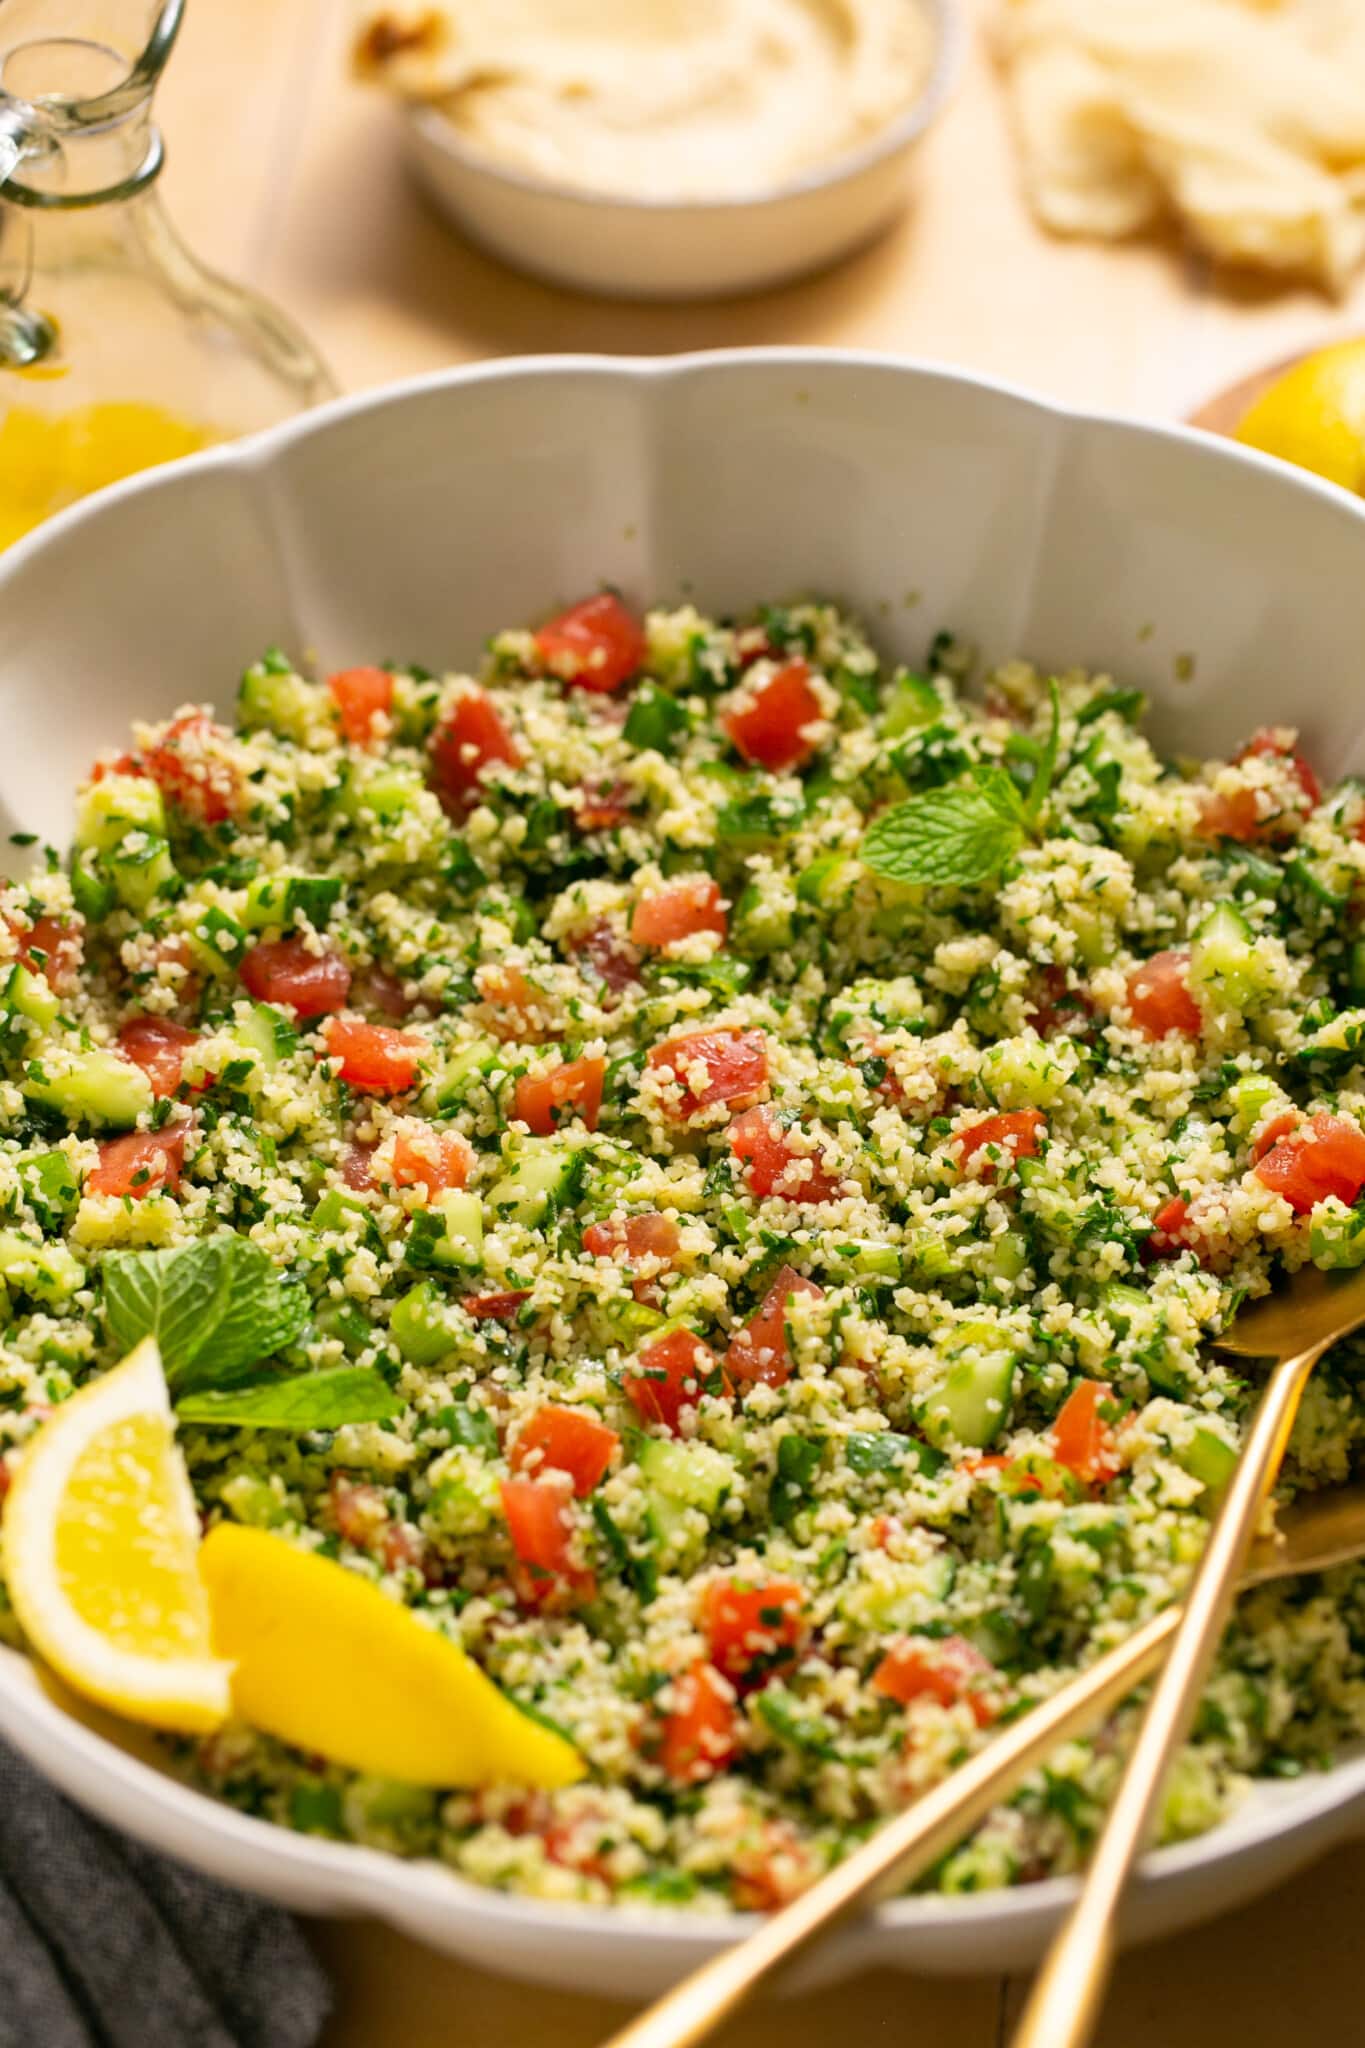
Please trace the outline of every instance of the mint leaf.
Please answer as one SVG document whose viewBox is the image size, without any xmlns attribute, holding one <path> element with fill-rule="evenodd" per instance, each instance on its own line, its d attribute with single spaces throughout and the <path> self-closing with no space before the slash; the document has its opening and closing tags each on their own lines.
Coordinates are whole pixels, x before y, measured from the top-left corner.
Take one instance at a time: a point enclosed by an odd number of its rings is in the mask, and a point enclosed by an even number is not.
<svg viewBox="0 0 1365 2048">
<path fill-rule="evenodd" d="M 183 1395 L 176 1403 L 180 1421 L 207 1425 L 291 1430 L 297 1432 L 335 1429 L 345 1424 L 386 1420 L 401 1412 L 402 1403 L 378 1373 L 366 1367 L 341 1367 L 291 1375 L 262 1377 L 229 1389 L 208 1389 Z"/>
<path fill-rule="evenodd" d="M 224 1385 L 294 1341 L 308 1322 L 309 1304 L 305 1288 L 281 1273 L 261 1246 L 228 1230 L 196 1243 L 170 1250 L 111 1253 L 103 1267 L 106 1318 L 110 1334 L 125 1353 L 148 1334 L 158 1340 L 169 1387 L 180 1393 Z"/>
<path fill-rule="evenodd" d="M 1025 836 L 1023 804 L 1007 772 L 995 766 L 980 769 L 972 782 L 934 790 L 892 807 L 876 818 L 863 839 L 859 857 L 872 872 L 902 884 L 942 886 L 973 886 L 996 876 L 1019 848 Z"/>
</svg>

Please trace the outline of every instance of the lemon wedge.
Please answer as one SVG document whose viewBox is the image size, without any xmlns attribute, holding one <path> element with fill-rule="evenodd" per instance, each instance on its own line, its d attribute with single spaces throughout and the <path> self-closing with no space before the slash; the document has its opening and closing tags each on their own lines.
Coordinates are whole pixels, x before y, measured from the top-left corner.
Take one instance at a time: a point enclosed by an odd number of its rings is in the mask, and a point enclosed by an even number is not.
<svg viewBox="0 0 1365 2048">
<path fill-rule="evenodd" d="M 1309 470 L 1357 494 L 1365 495 L 1365 338 L 1334 345 L 1303 359 L 1276 381 L 1246 412 L 1235 431 L 1237 440 Z"/>
<path fill-rule="evenodd" d="M 222 1522 L 209 1532 L 200 1551 L 200 1565 L 210 1604 L 214 1648 L 233 1665 L 232 1692 L 235 1711 L 242 1721 L 354 1769 L 403 1782 L 432 1786 L 468 1786 L 503 1781 L 552 1790 L 582 1777 L 584 1763 L 570 1743 L 521 1712 L 461 1649 L 352 1571 L 260 1529 Z"/>
<path fill-rule="evenodd" d="M 64 1402 L 30 1442 L 7 1497 L 3 1527 L 6 1579 L 17 1617 L 32 1646 L 75 1691 L 124 1716 L 165 1729 L 200 1731 L 220 1726 L 230 1711 L 229 1673 L 211 1651 L 208 1604 L 198 1571 L 199 1525 L 193 1495 L 174 1435 L 174 1423 L 157 1346 L 149 1337 L 118 1366 Z"/>
</svg>

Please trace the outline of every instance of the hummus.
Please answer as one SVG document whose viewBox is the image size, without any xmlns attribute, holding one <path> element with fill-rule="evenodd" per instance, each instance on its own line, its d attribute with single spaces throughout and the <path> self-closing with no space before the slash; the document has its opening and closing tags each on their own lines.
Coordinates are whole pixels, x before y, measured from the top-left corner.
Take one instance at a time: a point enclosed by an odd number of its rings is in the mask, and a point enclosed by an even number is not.
<svg viewBox="0 0 1365 2048">
<path fill-rule="evenodd" d="M 358 65 L 405 95 L 437 103 L 465 141 L 509 171 L 623 197 L 661 201 L 719 200 L 764 194 L 809 174 L 874 136 L 911 106 L 927 80 L 934 53 L 934 25 L 919 0 L 445 0 L 436 5 L 369 6 L 357 46 Z"/>
<path fill-rule="evenodd" d="M 1339 292 L 1365 256 L 1365 7 L 1355 0 L 1088 0 L 1002 0 L 998 23 L 1029 199 L 1042 221 L 1057 232 L 1110 237 L 1129 235 L 1173 217 L 1215 258 L 1313 278 Z"/>
</svg>

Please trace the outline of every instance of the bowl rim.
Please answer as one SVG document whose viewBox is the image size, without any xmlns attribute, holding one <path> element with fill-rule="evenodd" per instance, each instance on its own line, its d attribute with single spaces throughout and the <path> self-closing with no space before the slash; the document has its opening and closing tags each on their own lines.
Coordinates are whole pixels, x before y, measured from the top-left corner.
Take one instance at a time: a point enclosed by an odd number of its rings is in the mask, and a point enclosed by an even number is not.
<svg viewBox="0 0 1365 2048">
<path fill-rule="evenodd" d="M 865 141 L 839 153 L 825 165 L 771 187 L 744 194 L 694 199 L 638 196 L 582 187 L 512 168 L 467 143 L 434 102 L 415 100 L 400 103 L 401 117 L 428 145 L 457 162 L 464 171 L 525 197 L 550 198 L 573 206 L 645 219 L 684 215 L 723 221 L 742 211 L 761 212 L 851 181 L 908 148 L 938 116 L 959 83 L 968 34 L 961 0 L 906 0 L 931 15 L 935 38 L 934 57 L 926 80 L 910 106 Z"/>
<path fill-rule="evenodd" d="M 685 1959 L 741 1937 L 757 1924 L 755 1916 L 541 1900 L 493 1890 L 436 1861 L 411 1861 L 358 1844 L 324 1840 L 242 1812 L 143 1761 L 84 1724 L 43 1693 L 29 1658 L 0 1644 L 0 1732 L 33 1759 L 58 1757 L 60 1769 L 38 1766 L 82 1799 L 72 1781 L 97 1776 L 110 1794 L 94 1811 L 166 1852 L 195 1860 L 194 1842 L 242 1865 L 328 1890 L 329 1911 L 367 1911 L 414 1932 L 402 1902 L 449 1906 L 467 1924 L 512 1926 L 524 1937 L 569 1931 L 595 1940 L 611 1932 L 648 1935 Z M 1067 406 L 1001 379 L 891 352 L 812 347 L 754 347 L 635 357 L 584 353 L 514 357 L 461 365 L 341 397 L 258 433 L 126 478 L 66 509 L 11 546 L 0 559 L 0 598 L 36 557 L 123 502 L 223 468 L 265 473 L 289 449 L 357 417 L 487 383 L 594 375 L 631 384 L 737 371 L 752 375 L 861 369 L 966 387 L 1049 419 L 1060 429 L 1097 428 L 1199 448 L 1202 460 L 1274 474 L 1282 490 L 1321 499 L 1358 526 L 1365 546 L 1365 502 L 1344 488 L 1201 428 Z M 1201 1836 L 1148 1853 L 1137 1879 L 1136 1896 L 1337 1819 L 1332 1840 L 1352 1827 L 1352 1809 L 1365 1803 L 1365 1751 L 1348 1751 L 1313 1783 L 1263 1790 L 1263 1796 Z M 1060 1914 L 1075 1894 L 1075 1879 L 1056 1876 L 1028 1886 L 954 1897 L 931 1893 L 898 1898 L 876 1908 L 842 1940 L 865 1936 L 1033 1923 Z"/>
</svg>

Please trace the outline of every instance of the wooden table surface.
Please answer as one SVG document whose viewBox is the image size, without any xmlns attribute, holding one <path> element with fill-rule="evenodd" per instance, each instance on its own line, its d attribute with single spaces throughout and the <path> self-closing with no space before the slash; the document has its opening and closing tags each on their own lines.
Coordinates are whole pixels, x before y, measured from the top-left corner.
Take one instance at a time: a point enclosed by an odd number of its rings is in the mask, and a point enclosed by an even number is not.
<svg viewBox="0 0 1365 2048">
<path fill-rule="evenodd" d="M 833 271 L 766 296 L 717 305 L 642 307 L 577 298 L 523 279 L 455 240 L 406 183 L 391 108 L 347 79 L 345 0 L 194 0 L 160 103 L 169 152 L 164 191 L 181 228 L 200 255 L 272 293 L 311 333 L 349 390 L 479 357 L 560 349 L 650 353 L 773 342 L 872 347 L 955 362 L 1084 406 L 1151 415 L 1187 414 L 1220 387 L 1295 349 L 1365 327 L 1365 289 L 1348 304 L 1211 277 L 1206 266 L 1159 239 L 1115 249 L 1049 241 L 1032 226 L 1019 197 L 999 92 L 978 22 L 960 91 L 923 149 L 915 206 L 879 244 Z M 1125 1959 L 1098 2038 L 1109 2048 L 1281 2048 L 1290 2037 L 1348 2043 L 1361 2037 L 1357 1942 L 1365 1910 L 1365 1845 L 1345 1848 L 1265 1902 Z M 623 2015 L 609 2001 L 535 1992 L 430 1956 L 375 1924 L 320 1927 L 316 1940 L 335 1977 L 339 2002 L 323 2048 L 437 2048 L 457 2040 L 504 2048 L 591 2048 Z M 971 1980 L 912 1979 L 884 1971 L 800 2001 L 761 2007 L 724 2035 L 732 2048 L 815 2048 L 838 2035 L 864 2043 L 932 2041 L 936 2048 L 998 2048 L 1022 1988 L 992 1972 Z"/>
</svg>

